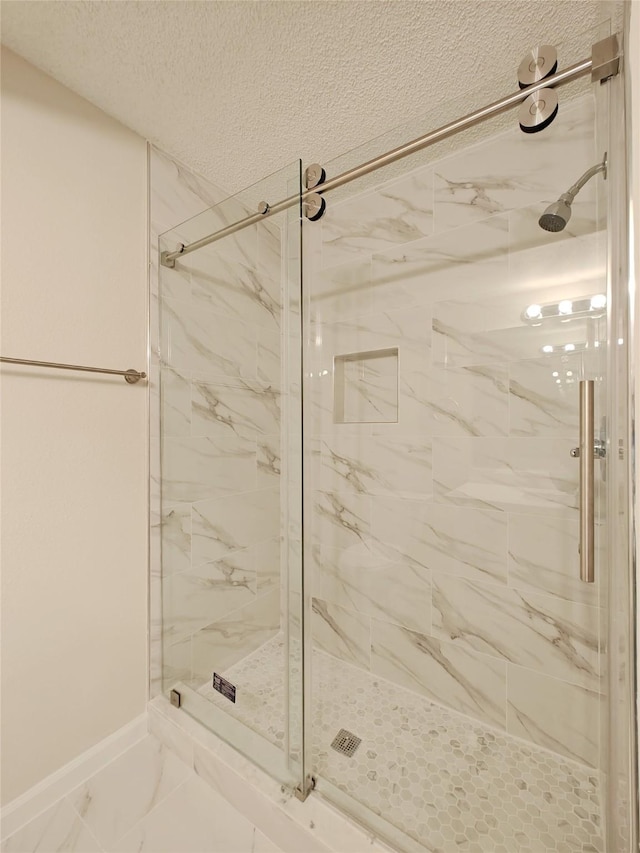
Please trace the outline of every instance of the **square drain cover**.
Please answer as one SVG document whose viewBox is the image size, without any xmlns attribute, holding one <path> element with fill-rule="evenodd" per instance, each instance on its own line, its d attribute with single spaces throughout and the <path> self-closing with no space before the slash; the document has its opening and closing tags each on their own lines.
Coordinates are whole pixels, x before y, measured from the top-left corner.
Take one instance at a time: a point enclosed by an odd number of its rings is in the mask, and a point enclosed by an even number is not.
<svg viewBox="0 0 640 853">
<path fill-rule="evenodd" d="M 347 730 L 341 729 L 337 734 L 330 746 L 335 750 L 349 757 L 353 756 L 353 755 L 361 743 L 361 739 Z"/>
</svg>

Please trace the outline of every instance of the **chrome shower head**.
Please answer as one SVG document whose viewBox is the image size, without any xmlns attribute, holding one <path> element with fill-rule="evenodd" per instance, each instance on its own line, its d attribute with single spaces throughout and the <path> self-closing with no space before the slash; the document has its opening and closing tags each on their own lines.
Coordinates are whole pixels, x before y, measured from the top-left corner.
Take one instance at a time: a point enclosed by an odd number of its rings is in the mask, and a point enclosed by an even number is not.
<svg viewBox="0 0 640 853">
<path fill-rule="evenodd" d="M 587 170 L 569 190 L 561 195 L 557 201 L 548 206 L 539 219 L 539 226 L 546 231 L 556 233 L 563 230 L 566 226 L 571 216 L 572 210 L 571 206 L 577 194 L 587 182 L 599 172 L 603 172 L 606 180 L 607 174 L 607 154 L 605 153 L 603 161 Z"/>
<path fill-rule="evenodd" d="M 569 194 L 565 193 L 555 202 L 548 206 L 539 219 L 539 224 L 542 229 L 549 232 L 559 232 L 565 228 L 571 216 L 572 211 L 571 206 L 573 199 Z"/>
</svg>

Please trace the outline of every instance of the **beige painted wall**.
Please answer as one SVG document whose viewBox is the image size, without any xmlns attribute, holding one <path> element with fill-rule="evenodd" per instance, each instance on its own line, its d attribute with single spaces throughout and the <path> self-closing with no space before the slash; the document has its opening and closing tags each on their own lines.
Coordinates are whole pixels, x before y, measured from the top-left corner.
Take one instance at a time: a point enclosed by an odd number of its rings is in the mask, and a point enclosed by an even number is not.
<svg viewBox="0 0 640 853">
<path fill-rule="evenodd" d="M 3 366 L 1 381 L 2 735 L 2 802 L 9 801 L 144 711 L 146 692 L 147 584 L 147 386 L 128 386 L 119 378 Z M 12 53 L 2 49 L 2 355 L 123 368 L 146 369 L 146 145 L 143 139 Z"/>
</svg>

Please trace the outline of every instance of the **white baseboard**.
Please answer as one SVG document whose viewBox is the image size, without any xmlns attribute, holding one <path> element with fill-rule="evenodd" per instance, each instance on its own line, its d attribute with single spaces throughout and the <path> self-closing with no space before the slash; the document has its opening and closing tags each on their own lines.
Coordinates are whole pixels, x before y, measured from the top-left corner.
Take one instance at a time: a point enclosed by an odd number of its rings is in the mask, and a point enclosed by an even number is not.
<svg viewBox="0 0 640 853">
<path fill-rule="evenodd" d="M 147 712 L 139 716 L 49 776 L 1 809 L 0 814 L 0 836 L 3 840 L 50 807 L 133 745 L 147 735 Z"/>
</svg>

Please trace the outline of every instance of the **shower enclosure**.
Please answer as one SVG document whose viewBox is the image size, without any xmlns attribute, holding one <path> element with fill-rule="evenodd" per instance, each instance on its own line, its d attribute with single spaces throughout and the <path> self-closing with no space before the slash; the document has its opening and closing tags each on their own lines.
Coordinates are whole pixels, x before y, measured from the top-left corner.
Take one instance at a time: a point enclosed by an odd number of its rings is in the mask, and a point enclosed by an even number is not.
<svg viewBox="0 0 640 853">
<path fill-rule="evenodd" d="M 325 215 L 310 220 L 308 179 L 300 161 L 162 235 L 160 253 L 163 690 L 174 702 L 305 799 L 312 787 L 401 851 L 628 851 L 635 842 L 632 587 L 629 553 L 627 318 L 622 201 L 625 181 L 621 75 L 594 84 L 582 75 L 559 91 L 557 118 L 540 133 L 522 133 L 514 110 L 495 114 L 336 187 L 331 180 L 436 125 L 433 120 L 396 131 L 326 165 Z M 545 208 L 606 156 L 607 162 L 578 193 L 564 229 L 552 234 L 538 225 Z M 579 36 L 560 53 L 579 61 L 606 32 Z M 454 120 L 461 112 L 454 103 L 440 109 L 438 125 Z"/>
</svg>

